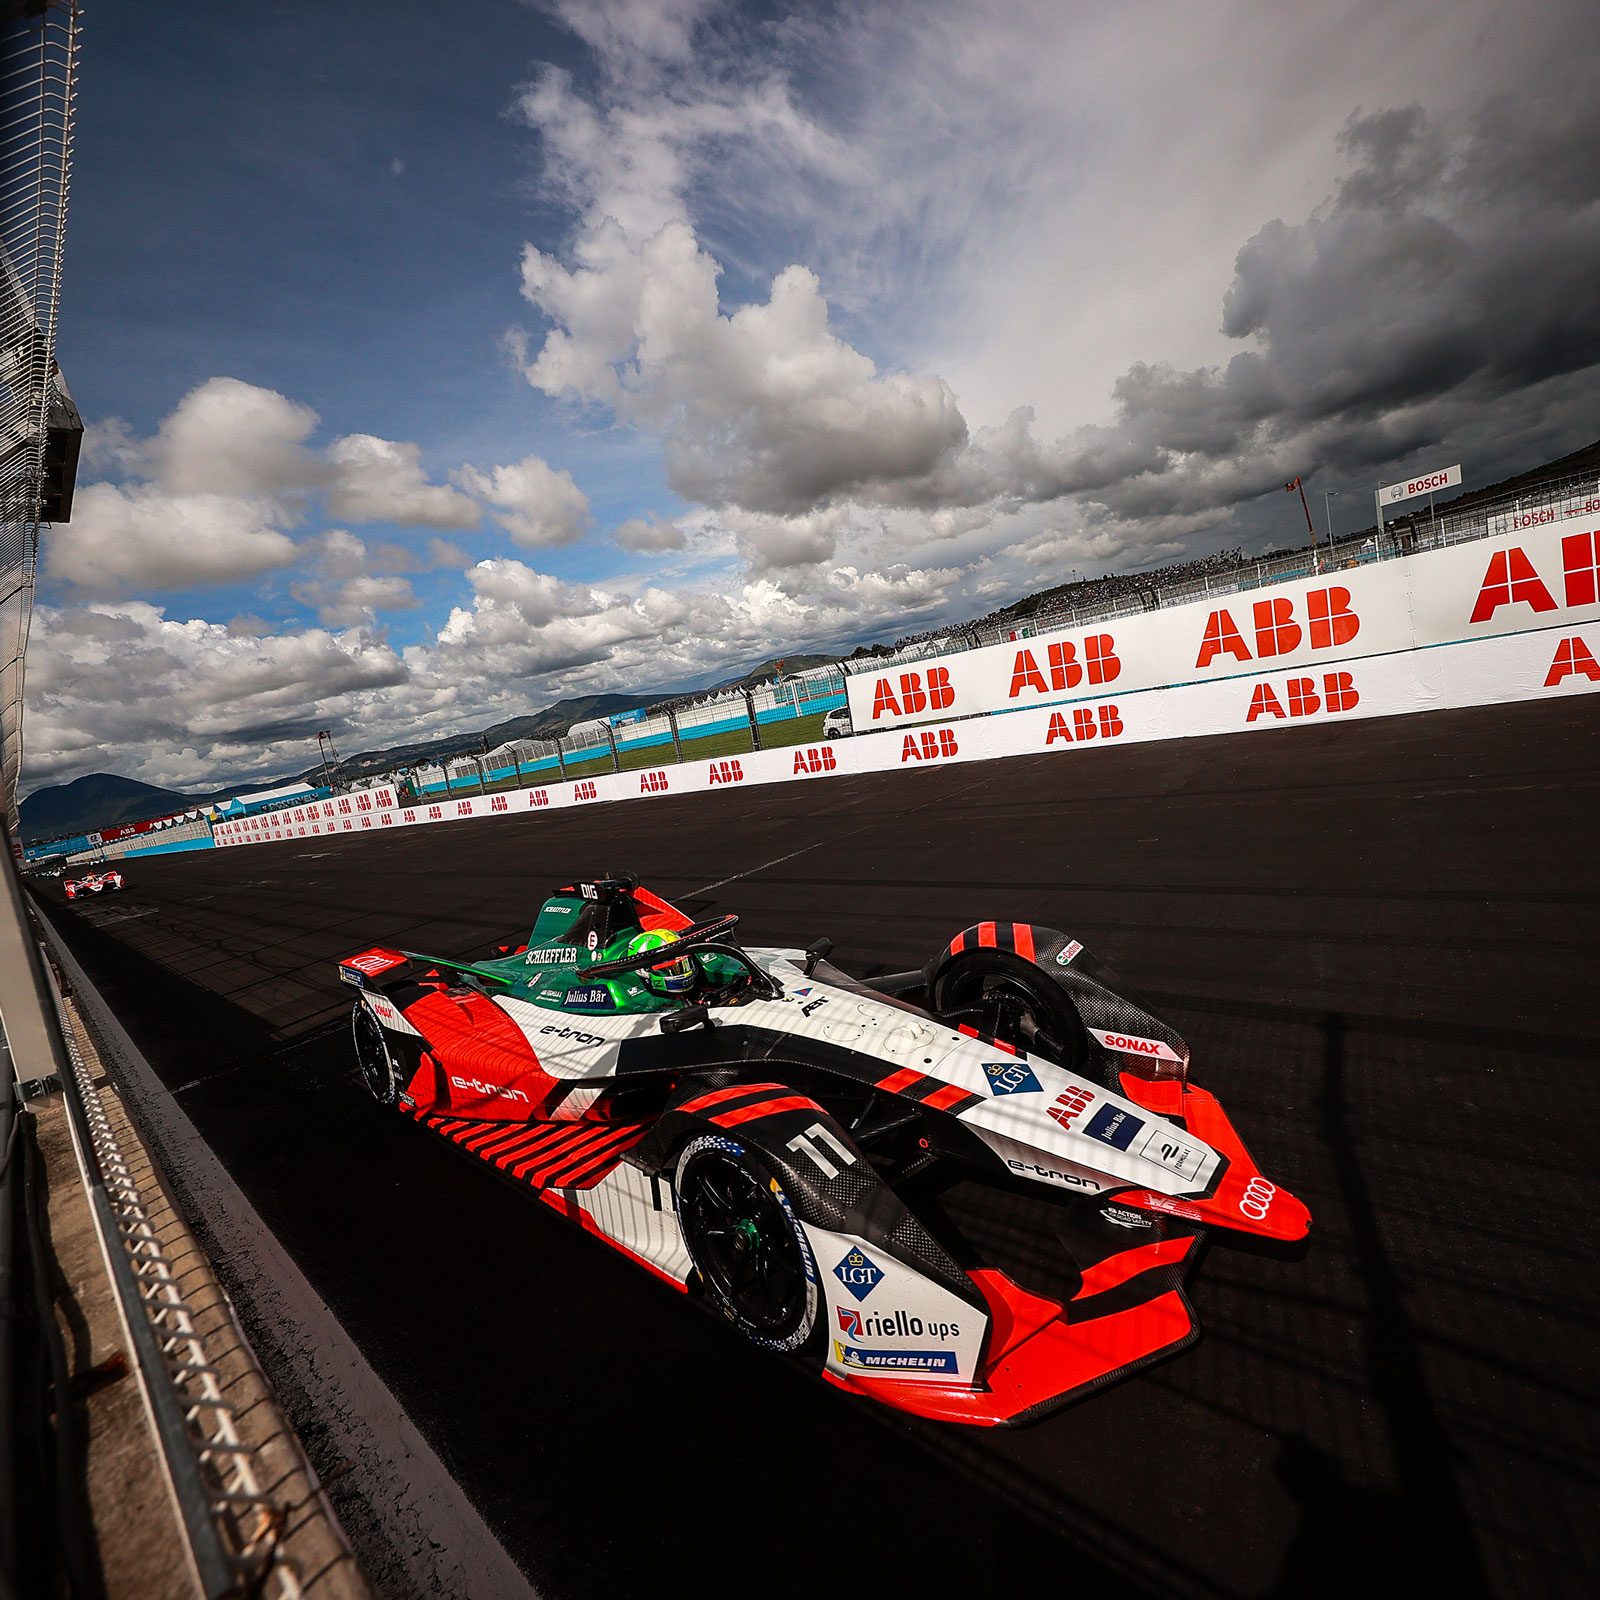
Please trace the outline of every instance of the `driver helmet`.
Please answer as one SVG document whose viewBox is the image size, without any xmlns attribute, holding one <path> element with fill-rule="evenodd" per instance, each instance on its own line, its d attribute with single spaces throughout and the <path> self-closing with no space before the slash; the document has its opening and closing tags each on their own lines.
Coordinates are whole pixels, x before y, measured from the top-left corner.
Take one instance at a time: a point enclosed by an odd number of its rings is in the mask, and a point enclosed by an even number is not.
<svg viewBox="0 0 1600 1600">
<path fill-rule="evenodd" d="M 649 987 L 658 994 L 681 995 L 687 993 L 695 984 L 695 971 L 692 959 L 685 954 L 644 969 L 642 975 Z M 658 949 L 663 950 L 678 942 L 678 934 L 669 930 L 641 932 L 629 941 L 627 954 L 633 956 Z"/>
</svg>

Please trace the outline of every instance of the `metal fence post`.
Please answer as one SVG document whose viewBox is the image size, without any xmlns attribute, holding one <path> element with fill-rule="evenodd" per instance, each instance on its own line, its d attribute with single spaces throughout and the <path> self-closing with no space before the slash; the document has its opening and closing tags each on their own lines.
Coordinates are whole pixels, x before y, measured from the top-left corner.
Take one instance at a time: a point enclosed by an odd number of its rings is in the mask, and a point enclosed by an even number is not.
<svg viewBox="0 0 1600 1600">
<path fill-rule="evenodd" d="M 614 772 L 620 773 L 620 762 L 613 727 L 608 718 L 603 724 L 610 749 Z"/>
<path fill-rule="evenodd" d="M 759 752 L 762 748 L 757 717 L 755 711 L 753 697 L 750 691 L 746 689 L 741 691 L 745 700 L 752 741 L 753 749 Z"/>
<path fill-rule="evenodd" d="M 558 735 L 555 740 L 555 744 L 559 770 L 563 782 L 567 777 L 562 740 L 563 736 Z"/>
<path fill-rule="evenodd" d="M 676 761 L 681 764 L 684 760 L 679 726 L 674 708 L 669 708 L 666 712 L 675 753 Z"/>
</svg>

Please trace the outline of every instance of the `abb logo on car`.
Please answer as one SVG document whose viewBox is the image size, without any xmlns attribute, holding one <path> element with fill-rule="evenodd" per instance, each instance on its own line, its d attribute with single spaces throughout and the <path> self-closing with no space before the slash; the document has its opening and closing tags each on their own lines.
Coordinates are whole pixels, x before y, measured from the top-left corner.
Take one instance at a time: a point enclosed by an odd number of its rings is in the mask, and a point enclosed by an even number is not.
<svg viewBox="0 0 1600 1600">
<path fill-rule="evenodd" d="M 1125 729 L 1118 707 L 1113 704 L 1098 707 L 1098 727 L 1096 709 L 1089 707 L 1077 707 L 1072 710 L 1070 723 L 1066 712 L 1052 713 L 1045 741 L 1047 747 L 1059 740 L 1071 742 L 1082 742 L 1099 737 L 1110 739 L 1121 735 Z"/>
<path fill-rule="evenodd" d="M 1308 678 L 1290 678 L 1284 686 L 1288 707 L 1287 712 L 1269 683 L 1261 682 L 1254 685 L 1251 702 L 1245 721 L 1249 725 L 1265 714 L 1280 720 L 1310 716 L 1324 708 L 1331 713 L 1347 711 L 1358 705 L 1360 696 L 1348 671 L 1324 673 L 1322 681 L 1322 697 L 1317 696 L 1315 680 Z"/>
<path fill-rule="evenodd" d="M 1239 1209 L 1242 1214 L 1256 1221 L 1264 1220 L 1277 1190 L 1275 1185 L 1263 1177 L 1257 1175 L 1251 1178 L 1238 1202 Z"/>
<path fill-rule="evenodd" d="M 744 773 L 738 760 L 710 761 L 708 768 L 708 781 L 710 785 L 744 782 Z"/>
<path fill-rule="evenodd" d="M 889 677 L 877 679 L 874 688 L 874 701 L 871 718 L 875 721 L 887 712 L 896 717 L 913 715 L 926 710 L 941 711 L 951 708 L 954 698 L 947 667 L 934 666 L 927 669 L 925 682 L 921 672 L 908 672 L 898 675 L 898 699 Z"/>
<path fill-rule="evenodd" d="M 1080 1086 L 1069 1086 L 1047 1110 L 1048 1115 L 1055 1120 L 1064 1128 L 1070 1129 L 1073 1118 L 1085 1111 L 1094 1098 L 1093 1092 Z"/>
<path fill-rule="evenodd" d="M 1228 608 L 1212 610 L 1206 623 L 1195 668 L 1207 668 L 1219 655 L 1226 654 L 1239 661 L 1289 654 L 1300 648 L 1307 637 L 1311 649 L 1329 649 L 1354 641 L 1360 629 L 1360 618 L 1351 607 L 1351 592 L 1341 586 L 1307 592 L 1305 628 L 1296 619 L 1293 599 L 1280 596 L 1252 603 L 1255 647 L 1254 657 Z"/>
</svg>

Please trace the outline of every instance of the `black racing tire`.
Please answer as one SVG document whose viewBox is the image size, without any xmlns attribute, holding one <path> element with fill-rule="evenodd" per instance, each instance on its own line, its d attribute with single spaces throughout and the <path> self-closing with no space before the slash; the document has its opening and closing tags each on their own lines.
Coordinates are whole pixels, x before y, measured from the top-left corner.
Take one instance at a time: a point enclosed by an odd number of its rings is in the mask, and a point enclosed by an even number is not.
<svg viewBox="0 0 1600 1600">
<path fill-rule="evenodd" d="M 935 981 L 932 1010 L 943 1019 L 972 1026 L 1014 1049 L 1045 1058 L 1070 1071 L 1083 1071 L 1089 1059 L 1089 1040 L 1085 1026 L 1071 1000 L 1046 972 L 1019 956 L 996 949 L 980 949 L 957 955 L 944 966 Z"/>
<path fill-rule="evenodd" d="M 396 1105 L 400 1089 L 400 1080 L 382 1026 L 363 1002 L 357 1001 L 352 1014 L 352 1033 L 357 1061 L 363 1083 L 381 1105 L 392 1106 Z"/>
<path fill-rule="evenodd" d="M 820 1341 L 819 1308 L 823 1302 L 814 1254 L 784 1190 L 757 1156 L 738 1142 L 721 1135 L 704 1133 L 689 1140 L 677 1159 L 674 1192 L 680 1228 L 708 1299 L 748 1340 L 770 1351 L 801 1352 Z"/>
</svg>

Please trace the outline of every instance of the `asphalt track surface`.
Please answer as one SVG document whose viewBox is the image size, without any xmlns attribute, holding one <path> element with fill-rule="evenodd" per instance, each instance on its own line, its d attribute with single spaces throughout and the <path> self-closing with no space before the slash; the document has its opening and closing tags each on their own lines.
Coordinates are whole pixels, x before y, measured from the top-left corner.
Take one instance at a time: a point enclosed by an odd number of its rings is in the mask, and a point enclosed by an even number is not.
<svg viewBox="0 0 1600 1600">
<path fill-rule="evenodd" d="M 1421 1593 L 1580 1597 L 1599 1592 L 1596 1190 L 1600 1027 L 1600 695 L 1569 700 L 848 778 L 154 860 L 130 866 L 124 895 L 50 909 L 73 949 L 198 1128 L 525 1571 L 557 1600 L 633 1594 L 1225 1596 Z M 737 910 L 750 943 L 837 942 L 836 962 L 865 975 L 914 966 L 963 925 L 991 917 L 1057 926 L 1111 959 L 1191 1040 L 1194 1079 L 1218 1093 L 1265 1171 L 1306 1200 L 1316 1220 L 1303 1257 L 1214 1239 L 1190 1285 L 1205 1337 L 1192 1352 L 1025 1431 L 925 1424 L 851 1398 L 748 1346 L 704 1312 L 364 1095 L 350 1055 L 334 958 L 376 941 L 460 956 L 526 928 L 545 893 L 577 875 L 629 869 L 694 914 Z"/>
</svg>

